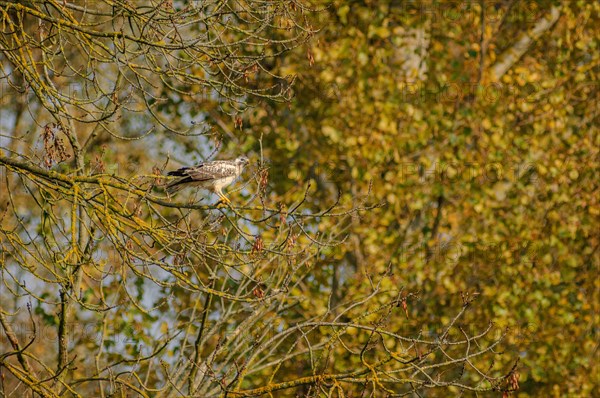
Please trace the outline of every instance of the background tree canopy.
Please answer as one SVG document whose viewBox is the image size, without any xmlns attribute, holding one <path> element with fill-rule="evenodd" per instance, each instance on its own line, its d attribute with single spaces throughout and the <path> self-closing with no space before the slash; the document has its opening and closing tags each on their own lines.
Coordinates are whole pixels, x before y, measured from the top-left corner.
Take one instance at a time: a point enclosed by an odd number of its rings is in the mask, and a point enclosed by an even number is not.
<svg viewBox="0 0 600 398">
<path fill-rule="evenodd" d="M 66 1 L 0 1 L 0 326 L 0 391 L 2 396 L 310 397 L 425 396 L 599 396 L 598 342 L 599 258 L 598 127 L 600 4 L 586 1 L 352 1 Z M 191 189 L 169 198 L 164 192 L 167 170 L 209 159 L 229 159 L 245 154 L 252 160 L 242 179 L 228 189 L 232 206 L 217 205 L 215 195 Z"/>
</svg>

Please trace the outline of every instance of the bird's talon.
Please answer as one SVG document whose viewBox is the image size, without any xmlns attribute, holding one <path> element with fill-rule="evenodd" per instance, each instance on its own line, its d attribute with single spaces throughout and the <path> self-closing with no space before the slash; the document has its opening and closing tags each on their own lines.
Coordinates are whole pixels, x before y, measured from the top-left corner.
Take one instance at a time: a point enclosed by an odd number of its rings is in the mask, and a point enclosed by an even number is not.
<svg viewBox="0 0 600 398">
<path fill-rule="evenodd" d="M 230 206 L 230 201 L 226 198 L 222 198 L 216 203 L 217 208 L 221 208 Z"/>
</svg>

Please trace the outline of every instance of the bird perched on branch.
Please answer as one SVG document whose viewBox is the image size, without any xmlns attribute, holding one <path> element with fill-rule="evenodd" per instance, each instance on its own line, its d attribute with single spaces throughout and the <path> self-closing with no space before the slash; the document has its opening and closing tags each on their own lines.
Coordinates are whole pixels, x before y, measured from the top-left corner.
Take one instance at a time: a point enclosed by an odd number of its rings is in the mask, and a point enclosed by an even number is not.
<svg viewBox="0 0 600 398">
<path fill-rule="evenodd" d="M 168 194 L 173 194 L 186 187 L 191 186 L 197 186 L 211 190 L 217 194 L 222 201 L 229 203 L 229 199 L 223 195 L 222 189 L 230 184 L 241 175 L 243 169 L 249 162 L 248 158 L 243 155 L 233 160 L 211 161 L 202 163 L 191 167 L 184 167 L 174 171 L 169 172 L 167 176 L 180 177 L 167 185 L 166 190 Z"/>
</svg>

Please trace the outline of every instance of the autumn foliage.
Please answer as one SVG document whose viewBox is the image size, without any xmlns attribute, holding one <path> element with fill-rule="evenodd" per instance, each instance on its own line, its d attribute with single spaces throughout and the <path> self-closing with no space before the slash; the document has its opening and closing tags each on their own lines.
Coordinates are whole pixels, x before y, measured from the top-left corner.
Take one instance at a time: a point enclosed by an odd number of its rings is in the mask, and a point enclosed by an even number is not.
<svg viewBox="0 0 600 398">
<path fill-rule="evenodd" d="M 304 397 L 597 396 L 599 223 L 598 46 L 600 6 L 595 2 L 513 1 L 358 1 L 80 1 L 0 1 L 0 396 Z M 242 178 L 226 190 L 232 205 L 220 204 L 210 192 L 188 188 L 172 198 L 164 192 L 168 170 L 210 159 L 233 159 L 243 154 L 252 160 Z"/>
</svg>

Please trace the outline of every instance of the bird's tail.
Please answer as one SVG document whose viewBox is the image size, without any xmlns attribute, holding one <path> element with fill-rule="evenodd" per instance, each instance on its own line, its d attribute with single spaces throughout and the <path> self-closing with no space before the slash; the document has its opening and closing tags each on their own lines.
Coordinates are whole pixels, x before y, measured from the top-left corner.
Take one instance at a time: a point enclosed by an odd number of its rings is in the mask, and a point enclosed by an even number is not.
<svg viewBox="0 0 600 398">
<path fill-rule="evenodd" d="M 174 194 L 178 192 L 182 189 L 185 188 L 186 184 L 192 181 L 192 179 L 188 177 L 189 178 L 183 178 L 168 184 L 165 189 L 168 194 L 170 195 Z"/>
<path fill-rule="evenodd" d="M 172 195 L 176 193 L 182 189 L 183 187 L 182 185 L 177 182 L 173 182 L 173 183 L 168 184 L 165 189 L 168 195 Z"/>
<path fill-rule="evenodd" d="M 168 172 L 167 176 L 179 177 L 183 177 L 169 183 L 165 188 L 166 192 L 170 195 L 174 194 L 178 192 L 185 187 L 185 184 L 192 181 L 191 177 L 186 174 L 187 168 L 184 167 L 177 170 Z"/>
</svg>

